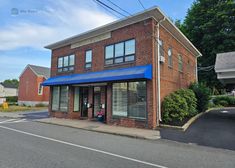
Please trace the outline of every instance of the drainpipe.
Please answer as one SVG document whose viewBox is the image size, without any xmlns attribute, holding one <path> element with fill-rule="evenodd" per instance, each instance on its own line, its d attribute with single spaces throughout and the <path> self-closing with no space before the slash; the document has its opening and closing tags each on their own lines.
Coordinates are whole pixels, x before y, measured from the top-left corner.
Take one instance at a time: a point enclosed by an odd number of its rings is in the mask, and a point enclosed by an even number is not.
<svg viewBox="0 0 235 168">
<path fill-rule="evenodd" d="M 195 71 L 196 75 L 195 73 L 196 77 L 196 81 L 198 84 L 198 62 L 196 57 L 196 64 Z"/>
<path fill-rule="evenodd" d="M 158 117 L 160 121 L 162 121 L 161 112 L 161 102 L 160 97 L 161 99 L 160 88 L 160 49 L 159 44 L 160 38 L 159 27 L 161 22 L 165 21 L 166 18 L 164 16 L 164 18 L 158 21 L 157 26 L 157 51 L 158 55 L 157 53 L 157 58 L 154 59 L 157 61 L 156 65 L 157 63 L 157 68 L 155 68 L 157 76 L 157 84 L 156 95 L 158 95 L 158 110 L 157 108 L 158 113 Z"/>
</svg>

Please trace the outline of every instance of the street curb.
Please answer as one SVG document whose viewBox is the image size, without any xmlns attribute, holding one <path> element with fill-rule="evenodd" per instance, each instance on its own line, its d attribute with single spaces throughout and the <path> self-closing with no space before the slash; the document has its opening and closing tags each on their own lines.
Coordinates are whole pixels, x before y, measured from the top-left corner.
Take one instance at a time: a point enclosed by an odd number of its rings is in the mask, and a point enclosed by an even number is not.
<svg viewBox="0 0 235 168">
<path fill-rule="evenodd" d="M 204 114 L 210 112 L 208 111 L 219 109 L 217 108 L 212 108 L 207 110 L 204 112 L 202 112 L 196 115 L 190 119 L 182 126 L 176 126 L 164 124 L 160 124 L 160 127 L 164 128 L 168 128 L 175 129 L 182 131 L 186 131 L 191 124 Z"/>
<path fill-rule="evenodd" d="M 69 125 L 64 125 L 55 123 L 47 122 L 43 121 L 35 120 L 37 122 L 47 124 L 62 126 L 67 127 L 79 129 L 88 131 L 102 133 L 121 136 L 132 138 L 138 139 L 151 140 L 156 140 L 161 139 L 161 138 L 160 134 L 157 138 L 145 137 L 146 136 L 132 135 L 123 133 L 121 134 L 122 133 L 109 132 L 100 130 L 96 130 L 87 128 L 81 128 Z"/>
</svg>

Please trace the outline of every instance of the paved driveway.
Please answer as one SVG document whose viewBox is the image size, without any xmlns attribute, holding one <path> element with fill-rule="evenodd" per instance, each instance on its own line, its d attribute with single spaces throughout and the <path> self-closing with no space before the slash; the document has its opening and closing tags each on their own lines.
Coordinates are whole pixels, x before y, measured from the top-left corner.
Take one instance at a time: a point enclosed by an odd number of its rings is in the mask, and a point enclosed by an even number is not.
<svg viewBox="0 0 235 168">
<path fill-rule="evenodd" d="M 235 150 L 235 108 L 231 108 L 229 109 L 213 110 L 208 113 L 207 113 L 202 116 L 195 122 L 184 132 L 176 130 L 165 129 L 161 129 L 161 137 L 164 139 L 174 140 L 176 141 L 195 144 L 214 147 Z"/>
</svg>

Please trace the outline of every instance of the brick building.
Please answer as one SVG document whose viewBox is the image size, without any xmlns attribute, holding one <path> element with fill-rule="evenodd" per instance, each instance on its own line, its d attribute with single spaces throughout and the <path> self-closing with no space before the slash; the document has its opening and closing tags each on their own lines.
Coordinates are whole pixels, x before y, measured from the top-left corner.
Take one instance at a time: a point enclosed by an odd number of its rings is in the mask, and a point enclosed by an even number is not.
<svg viewBox="0 0 235 168">
<path fill-rule="evenodd" d="M 50 68 L 33 65 L 27 65 L 26 67 L 21 74 L 19 78 L 19 82 L 18 99 L 18 104 L 21 105 L 34 106 L 37 104 L 43 104 L 48 105 L 49 103 L 49 89 L 48 87 L 44 87 L 40 84 L 50 77 Z"/>
<path fill-rule="evenodd" d="M 42 84 L 45 86 L 50 86 L 50 104 L 49 109 L 51 116 L 78 119 L 94 119 L 99 111 L 103 111 L 105 115 L 105 123 L 110 124 L 132 127 L 157 128 L 161 119 L 161 102 L 166 95 L 180 88 L 186 88 L 192 82 L 197 80 L 197 57 L 202 55 L 193 45 L 167 17 L 161 12 L 159 8 L 153 8 L 132 16 L 66 39 L 47 46 L 45 47 L 52 50 L 51 71 L 51 77 Z"/>
</svg>

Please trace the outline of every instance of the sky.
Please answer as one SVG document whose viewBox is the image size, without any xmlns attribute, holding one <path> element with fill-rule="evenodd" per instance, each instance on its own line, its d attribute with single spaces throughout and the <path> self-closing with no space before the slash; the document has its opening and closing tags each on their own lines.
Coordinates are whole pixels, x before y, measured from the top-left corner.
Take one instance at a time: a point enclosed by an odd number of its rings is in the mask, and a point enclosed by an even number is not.
<svg viewBox="0 0 235 168">
<path fill-rule="evenodd" d="M 47 45 L 63 39 L 89 30 L 125 17 L 106 10 L 96 3 L 95 0 L 42 0 L 38 1 L 32 0 L 0 0 L 0 82 L 6 79 L 11 79 L 16 78 L 17 80 L 25 67 L 29 64 L 50 67 L 51 51 L 43 47 Z M 137 0 L 99 0 L 118 10 L 109 1 L 113 2 L 125 10 L 132 14 L 142 11 L 145 9 L 157 6 L 168 16 L 174 20 L 178 19 L 183 20 L 194 0 L 141 0 L 144 8 L 141 5 Z"/>
</svg>

